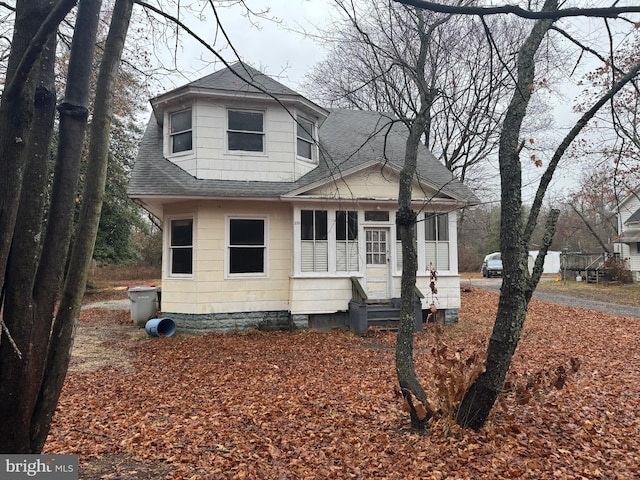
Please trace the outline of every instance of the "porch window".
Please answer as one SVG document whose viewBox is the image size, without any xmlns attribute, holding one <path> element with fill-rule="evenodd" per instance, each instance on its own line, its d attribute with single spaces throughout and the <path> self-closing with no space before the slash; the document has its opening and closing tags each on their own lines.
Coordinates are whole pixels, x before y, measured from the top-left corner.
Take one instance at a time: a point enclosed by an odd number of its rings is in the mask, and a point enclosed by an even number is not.
<svg viewBox="0 0 640 480">
<path fill-rule="evenodd" d="M 265 219 L 241 219 L 235 218 L 229 220 L 229 274 L 265 274 L 265 254 L 266 250 L 265 233 Z"/>
<path fill-rule="evenodd" d="M 364 211 L 364 218 L 365 222 L 389 222 L 389 211 L 379 210 L 374 210 L 372 211 Z"/>
<path fill-rule="evenodd" d="M 301 117 L 298 117 L 296 122 L 297 128 L 297 156 L 312 160 L 314 159 L 314 136 L 315 138 L 314 125 L 312 122 Z"/>
<path fill-rule="evenodd" d="M 327 210 L 301 210 L 301 270 L 304 272 L 324 272 L 328 271 L 328 247 Z"/>
<path fill-rule="evenodd" d="M 177 153 L 192 150 L 192 111 L 190 109 L 178 112 L 171 113 L 169 119 L 170 127 L 171 149 L 171 153 Z"/>
<path fill-rule="evenodd" d="M 170 229 L 170 265 L 169 267 L 171 275 L 191 275 L 193 272 L 193 219 L 177 219 L 171 220 Z"/>
<path fill-rule="evenodd" d="M 258 111 L 236 110 L 228 110 L 228 129 L 227 134 L 228 146 L 228 150 L 233 151 L 264 152 L 264 113 Z"/>
<path fill-rule="evenodd" d="M 425 213 L 425 249 L 426 263 L 425 267 L 427 271 L 432 267 L 438 270 L 449 270 L 449 237 L 448 214 L 439 214 Z"/>
<path fill-rule="evenodd" d="M 358 256 L 359 258 L 358 245 L 358 220 L 356 211 L 336 211 L 336 271 L 357 271 L 359 268 Z"/>
</svg>

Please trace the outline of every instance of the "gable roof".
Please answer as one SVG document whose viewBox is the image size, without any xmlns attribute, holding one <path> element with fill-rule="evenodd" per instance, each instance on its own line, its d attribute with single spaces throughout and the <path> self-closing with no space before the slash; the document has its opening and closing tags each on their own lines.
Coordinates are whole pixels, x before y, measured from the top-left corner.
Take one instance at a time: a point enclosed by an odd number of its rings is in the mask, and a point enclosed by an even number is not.
<svg viewBox="0 0 640 480">
<path fill-rule="evenodd" d="M 275 96 L 282 95 L 301 96 L 295 91 L 286 86 L 247 64 L 243 62 L 236 62 L 229 67 L 220 70 L 187 84 L 186 86 L 224 90 L 235 93 L 240 92 L 264 93 Z"/>
<path fill-rule="evenodd" d="M 296 194 L 304 191 L 306 187 L 316 186 L 318 182 L 330 181 L 346 172 L 370 166 L 373 161 L 391 168 L 399 172 L 403 167 L 406 148 L 407 127 L 391 115 L 377 112 L 344 109 L 330 111 L 330 115 L 319 130 L 319 138 L 321 157 L 320 166 L 300 179 Z M 419 144 L 416 169 L 419 182 L 440 192 L 441 196 L 449 196 L 458 201 L 471 204 L 479 204 L 479 199 L 448 170 L 424 145 Z"/>
<path fill-rule="evenodd" d="M 628 224 L 640 222 L 640 209 L 638 209 L 624 222 L 626 226 Z"/>
<path fill-rule="evenodd" d="M 640 185 L 636 185 L 635 187 L 630 187 L 625 185 L 626 187 L 626 191 L 624 196 L 619 203 L 620 207 L 627 205 L 626 204 L 635 200 L 640 200 Z"/>
<path fill-rule="evenodd" d="M 163 122 L 163 112 L 166 106 L 181 99 L 196 96 L 205 96 L 223 98 L 266 99 L 270 100 L 275 99 L 283 103 L 298 104 L 321 120 L 326 116 L 327 111 L 302 95 L 247 64 L 243 62 L 236 62 L 228 67 L 150 99 L 158 124 Z"/>
<path fill-rule="evenodd" d="M 308 102 L 328 116 L 318 130 L 320 157 L 317 167 L 294 182 L 276 182 L 197 179 L 164 157 L 161 121 L 157 111 L 151 116 L 142 140 L 127 190 L 131 198 L 155 197 L 198 198 L 234 198 L 277 199 L 285 197 L 294 197 L 320 185 L 329 183 L 348 172 L 353 172 L 376 163 L 400 171 L 404 163 L 407 128 L 391 115 L 370 111 L 348 110 L 337 110 L 327 111 L 309 101 L 294 91 L 247 65 L 239 62 L 232 66 L 241 78 L 227 68 L 197 80 L 177 89 L 152 99 L 152 104 L 158 105 L 189 92 L 190 95 L 205 95 L 211 92 L 235 95 L 242 92 L 251 94 L 264 95 L 261 89 L 276 97 L 294 97 L 300 102 Z M 464 185 L 421 144 L 417 161 L 417 176 L 421 183 L 439 192 L 438 196 L 469 205 L 480 203 L 478 198 Z M 248 79 L 258 84 L 259 89 L 242 79 Z"/>
</svg>

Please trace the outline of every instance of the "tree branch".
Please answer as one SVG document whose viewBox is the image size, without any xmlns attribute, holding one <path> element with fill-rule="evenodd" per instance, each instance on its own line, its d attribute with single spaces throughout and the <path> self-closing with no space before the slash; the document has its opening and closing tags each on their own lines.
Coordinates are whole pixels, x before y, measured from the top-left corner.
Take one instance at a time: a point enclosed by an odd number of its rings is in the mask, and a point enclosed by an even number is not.
<svg viewBox="0 0 640 480">
<path fill-rule="evenodd" d="M 482 16 L 504 14 L 513 14 L 523 18 L 536 20 L 541 19 L 551 19 L 555 20 L 560 18 L 581 16 L 617 18 L 619 15 L 627 13 L 640 13 L 640 6 L 614 7 L 588 8 L 573 8 L 561 9 L 554 11 L 532 11 L 513 5 L 509 5 L 492 7 L 458 6 L 448 5 L 422 0 L 392 0 L 395 2 L 401 4 L 435 12 L 463 15 L 477 15 Z"/>
<path fill-rule="evenodd" d="M 603 105 L 605 104 L 640 72 L 640 61 L 633 66 L 633 68 L 622 78 L 586 112 L 581 117 L 566 136 L 556 150 L 545 172 L 542 177 L 534 199 L 525 231 L 524 236 L 525 242 L 529 240 L 536 224 L 543 200 L 546 189 L 551 181 L 556 168 L 565 151 L 577 136 Z"/>
</svg>

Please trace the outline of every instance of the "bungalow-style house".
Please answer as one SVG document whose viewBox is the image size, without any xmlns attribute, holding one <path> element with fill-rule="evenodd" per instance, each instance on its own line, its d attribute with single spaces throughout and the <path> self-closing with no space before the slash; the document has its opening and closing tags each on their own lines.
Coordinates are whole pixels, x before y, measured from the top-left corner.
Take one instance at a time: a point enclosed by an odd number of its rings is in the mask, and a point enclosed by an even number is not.
<svg viewBox="0 0 640 480">
<path fill-rule="evenodd" d="M 622 259 L 625 259 L 627 266 L 632 273 L 633 278 L 636 282 L 640 281 L 640 188 L 632 192 L 622 200 L 619 206 L 618 221 L 618 229 L 619 235 L 616 247 Z"/>
<path fill-rule="evenodd" d="M 240 62 L 150 100 L 153 112 L 141 144 L 128 187 L 128 195 L 163 222 L 162 315 L 173 319 L 179 329 L 224 331 L 285 325 L 313 328 L 347 326 L 357 307 L 400 297 L 401 250 L 395 222 L 398 199 L 399 174 L 404 162 L 406 127 L 389 115 L 367 111 L 325 109 L 246 64 Z M 419 149 L 418 174 L 413 187 L 414 209 L 419 212 L 417 234 L 418 275 L 417 288 L 423 294 L 418 307 L 426 312 L 434 304 L 442 320 L 455 322 L 460 304 L 456 227 L 458 209 L 478 203 L 478 199 L 423 147 Z M 437 295 L 431 295 L 430 269 L 438 270 Z"/>
</svg>

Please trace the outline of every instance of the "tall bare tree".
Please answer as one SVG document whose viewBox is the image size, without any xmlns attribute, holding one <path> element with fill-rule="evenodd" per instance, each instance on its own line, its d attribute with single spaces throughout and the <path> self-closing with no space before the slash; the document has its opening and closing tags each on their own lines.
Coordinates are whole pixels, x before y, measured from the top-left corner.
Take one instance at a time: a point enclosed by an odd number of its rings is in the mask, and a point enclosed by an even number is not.
<svg viewBox="0 0 640 480">
<path fill-rule="evenodd" d="M 531 32 L 518 51 L 517 81 L 511 102 L 503 122 L 499 152 L 501 187 L 501 231 L 500 240 L 503 263 L 503 281 L 496 320 L 489 343 L 485 372 L 478 377 L 468 390 L 457 412 L 456 419 L 461 426 L 478 430 L 483 426 L 502 388 L 514 352 L 519 341 L 526 316 L 528 304 L 541 275 L 545 255 L 552 240 L 558 215 L 558 209 L 552 209 L 547 219 L 541 248 L 531 275 L 527 267 L 528 248 L 532 234 L 537 224 L 547 189 L 565 152 L 589 121 L 606 104 L 626 85 L 638 75 L 640 63 L 633 64 L 618 76 L 609 89 L 589 104 L 580 118 L 558 145 L 541 177 L 528 217 L 523 219 L 521 157 L 525 142 L 521 135 L 521 127 L 526 115 L 534 84 L 537 50 L 553 24 L 559 18 L 582 15 L 613 17 L 627 12 L 640 12 L 640 7 L 597 9 L 558 9 L 558 0 L 546 0 L 540 11 L 531 11 L 512 6 L 484 7 L 454 6 L 419 0 L 395 0 L 400 3 L 443 13 L 478 15 L 512 13 L 536 20 Z"/>
<path fill-rule="evenodd" d="M 462 181 L 473 178 L 476 185 L 481 182 L 482 175 L 473 173 L 475 166 L 497 149 L 499 128 L 508 99 L 510 81 L 507 66 L 514 66 L 513 54 L 500 58 L 485 37 L 483 22 L 469 18 L 453 18 L 434 29 L 425 48 L 424 82 L 433 93 L 421 141 Z M 399 118 L 412 118 L 421 109 L 420 92 L 413 74 L 422 46 L 420 19 L 417 11 L 410 8 L 399 8 L 390 1 L 357 2 L 334 0 L 344 20 L 334 22 L 326 36 L 329 52 L 327 58 L 314 67 L 307 79 L 319 100 L 331 106 L 392 112 Z M 499 42 L 502 50 L 516 49 L 522 35 L 522 21 L 497 19 L 485 21 L 497 32 L 494 41 Z"/>
<path fill-rule="evenodd" d="M 46 186 L 46 167 L 55 110 L 54 63 L 56 31 L 79 0 L 18 0 L 5 85 L 0 103 L 0 209 L 0 312 L 2 323 L 0 344 L 0 453 L 38 453 L 43 447 L 68 367 L 75 329 L 95 240 L 104 194 L 116 75 L 121 59 L 134 3 L 140 4 L 148 12 L 160 15 L 177 29 L 193 36 L 215 56 L 221 58 L 215 49 L 174 16 L 141 0 L 112 0 L 113 12 L 103 11 L 104 18 L 110 25 L 98 76 L 97 94 L 93 104 L 89 144 L 89 163 L 85 180 L 79 222 L 72 225 L 79 166 L 89 108 L 89 80 L 101 4 L 101 0 L 80 0 L 75 19 L 66 79 L 65 97 L 59 106 L 58 141 L 55 175 L 46 227 L 41 223 Z M 257 15 L 241 0 L 240 4 L 252 15 Z M 77 231 L 73 243 L 70 233 L 74 227 Z M 210 1 L 209 5 L 215 12 L 216 4 Z M 68 263 L 67 252 L 72 248 Z"/>
<path fill-rule="evenodd" d="M 23 155 L 7 165 L 3 156 L 2 168 L 15 166 L 16 195 L 7 202 L 9 207 L 23 213 L 17 221 L 5 217 L 1 236 L 11 242 L 11 250 L 5 253 L 8 262 L 0 263 L 4 296 L 2 308 L 3 332 L 0 338 L 0 420 L 3 426 L 0 436 L 0 453 L 36 453 L 43 447 L 68 366 L 74 331 L 91 257 L 103 194 L 114 76 L 119 64 L 132 6 L 132 0 L 117 0 L 108 41 L 110 52 L 104 56 L 99 80 L 102 94 L 94 104 L 90 149 L 91 164 L 84 194 L 85 199 L 70 265 L 66 277 L 64 267 L 70 244 L 76 188 L 88 114 L 89 82 L 101 1 L 80 1 L 76 17 L 64 101 L 57 107 L 60 115 L 58 148 L 54 183 L 45 232 L 41 231 L 42 197 L 46 185 L 42 173 L 50 140 L 52 119 L 54 35 L 59 24 L 75 3 L 62 0 L 51 10 L 52 2 L 40 5 L 42 11 L 53 11 L 47 18 L 29 16 L 43 41 L 33 42 L 25 49 L 15 39 L 22 35 L 29 36 L 29 30 L 20 21 L 30 2 L 17 3 L 15 35 L 11 54 L 20 59 L 18 69 L 8 71 L 9 85 L 3 94 L 2 104 L 11 99 L 13 85 L 20 77 L 33 78 L 40 72 L 39 90 L 22 91 L 25 105 L 36 104 L 38 111 L 35 121 L 23 126 L 26 150 L 32 154 L 29 163 Z M 10 117 L 17 114 L 10 103 L 5 112 Z M 60 290 L 63 294 L 60 305 L 56 308 Z M 30 65 L 25 65 L 25 59 L 30 59 Z M 36 130 L 40 124 L 47 128 Z"/>
</svg>

